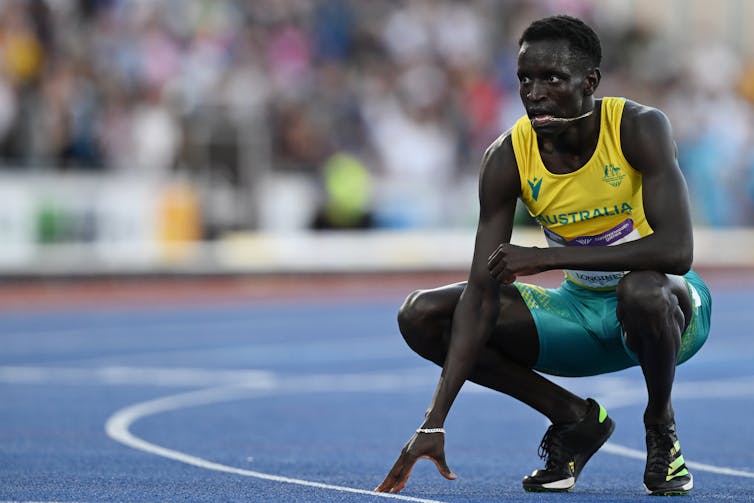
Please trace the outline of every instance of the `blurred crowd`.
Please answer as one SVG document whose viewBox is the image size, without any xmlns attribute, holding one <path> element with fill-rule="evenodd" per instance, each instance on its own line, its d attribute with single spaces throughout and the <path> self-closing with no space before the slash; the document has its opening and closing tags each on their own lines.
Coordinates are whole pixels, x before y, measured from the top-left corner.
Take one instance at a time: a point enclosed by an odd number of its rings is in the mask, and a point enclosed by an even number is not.
<svg viewBox="0 0 754 503">
<path fill-rule="evenodd" d="M 681 165 L 688 179 L 696 224 L 716 227 L 754 225 L 754 72 L 746 53 L 712 39 L 694 46 L 642 25 L 637 18 L 614 11 L 615 2 L 555 0 L 0 0 L 0 164 L 3 170 L 117 173 L 157 180 L 180 176 L 221 193 L 232 192 L 268 204 L 308 205 L 296 225 L 313 228 L 428 227 L 470 225 L 475 221 L 476 174 L 483 149 L 521 114 L 515 69 L 518 36 L 531 19 L 563 11 L 583 18 L 598 28 L 604 47 L 602 95 L 622 95 L 663 109 L 673 121 Z M 248 211 L 241 220 L 232 218 L 233 204 L 218 198 L 208 208 L 226 228 L 252 228 L 263 224 Z M 286 185 L 269 181 L 302 180 L 307 189 L 285 199 Z"/>
</svg>

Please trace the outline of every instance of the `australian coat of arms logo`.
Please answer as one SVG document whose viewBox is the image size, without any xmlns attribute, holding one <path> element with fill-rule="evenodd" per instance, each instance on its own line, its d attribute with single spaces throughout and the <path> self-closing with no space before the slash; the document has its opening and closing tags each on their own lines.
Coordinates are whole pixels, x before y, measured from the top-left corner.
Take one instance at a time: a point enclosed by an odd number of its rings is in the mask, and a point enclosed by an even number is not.
<svg viewBox="0 0 754 503">
<path fill-rule="evenodd" d="M 604 174 L 602 178 L 603 181 L 614 187 L 620 186 L 622 182 L 622 179 L 626 176 L 621 168 L 612 164 L 609 164 L 604 167 Z"/>
</svg>

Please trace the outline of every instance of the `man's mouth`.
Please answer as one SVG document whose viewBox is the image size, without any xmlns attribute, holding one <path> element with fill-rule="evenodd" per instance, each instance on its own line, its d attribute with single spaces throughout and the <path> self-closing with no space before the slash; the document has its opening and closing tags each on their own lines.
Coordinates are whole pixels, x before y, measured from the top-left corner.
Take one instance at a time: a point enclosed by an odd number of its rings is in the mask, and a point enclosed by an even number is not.
<svg viewBox="0 0 754 503">
<path fill-rule="evenodd" d="M 543 126 L 548 124 L 552 122 L 554 118 L 554 115 L 544 114 L 539 114 L 533 116 L 530 121 L 533 126 Z"/>
</svg>

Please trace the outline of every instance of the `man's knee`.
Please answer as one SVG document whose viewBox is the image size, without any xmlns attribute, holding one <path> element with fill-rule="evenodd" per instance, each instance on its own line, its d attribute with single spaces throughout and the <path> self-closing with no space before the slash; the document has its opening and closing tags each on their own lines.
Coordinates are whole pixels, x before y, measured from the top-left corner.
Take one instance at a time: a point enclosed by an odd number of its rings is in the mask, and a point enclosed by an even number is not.
<svg viewBox="0 0 754 503">
<path fill-rule="evenodd" d="M 638 271 L 627 274 L 620 282 L 616 291 L 618 302 L 618 314 L 622 322 L 629 322 L 633 319 L 639 320 L 670 315 L 677 302 L 667 284 L 667 279 L 664 274 L 652 271 Z"/>
<path fill-rule="evenodd" d="M 418 330 L 432 318 L 432 303 L 427 298 L 425 290 L 416 290 L 409 294 L 399 309 L 397 318 L 399 327 L 402 334 L 412 333 Z"/>
<path fill-rule="evenodd" d="M 630 349 L 636 350 L 638 344 L 644 341 L 654 345 L 669 338 L 677 343 L 684 326 L 685 320 L 677 297 L 673 292 L 667 277 L 663 274 L 651 271 L 631 272 L 623 278 L 619 284 L 617 290 L 618 306 L 617 311 L 618 317 L 627 335 L 627 342 Z"/>
<path fill-rule="evenodd" d="M 445 325 L 450 323 L 444 308 L 434 297 L 431 290 L 417 290 L 409 294 L 398 311 L 397 320 L 400 331 L 407 344 L 415 351 L 421 354 L 428 343 L 435 339 L 442 337 Z"/>
</svg>

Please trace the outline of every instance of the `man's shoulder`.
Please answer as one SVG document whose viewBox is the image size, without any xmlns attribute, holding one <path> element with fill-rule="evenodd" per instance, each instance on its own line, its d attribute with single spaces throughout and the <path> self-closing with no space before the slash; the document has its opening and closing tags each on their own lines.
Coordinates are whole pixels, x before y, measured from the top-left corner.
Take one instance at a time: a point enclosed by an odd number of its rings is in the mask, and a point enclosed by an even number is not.
<svg viewBox="0 0 754 503">
<path fill-rule="evenodd" d="M 503 202 L 507 197 L 514 198 L 520 194 L 520 182 L 516 159 L 513 146 L 512 135 L 513 127 L 499 136 L 489 145 L 484 154 L 480 175 L 480 185 L 488 189 L 481 191 L 490 197 Z"/>
<path fill-rule="evenodd" d="M 667 115 L 663 111 L 656 107 L 640 103 L 632 100 L 626 99 L 623 109 L 622 122 L 622 126 L 636 127 L 638 126 L 645 127 L 669 122 Z"/>
<path fill-rule="evenodd" d="M 489 161 L 501 160 L 508 156 L 514 156 L 512 137 L 513 128 L 511 128 L 498 136 L 487 148 L 484 154 L 483 161 L 486 165 Z"/>
<path fill-rule="evenodd" d="M 621 144 L 624 155 L 635 168 L 644 171 L 648 165 L 646 159 L 653 156 L 659 152 L 675 152 L 676 148 L 670 121 L 666 114 L 658 108 L 632 101 L 626 100 L 620 127 Z"/>
</svg>

